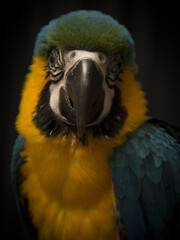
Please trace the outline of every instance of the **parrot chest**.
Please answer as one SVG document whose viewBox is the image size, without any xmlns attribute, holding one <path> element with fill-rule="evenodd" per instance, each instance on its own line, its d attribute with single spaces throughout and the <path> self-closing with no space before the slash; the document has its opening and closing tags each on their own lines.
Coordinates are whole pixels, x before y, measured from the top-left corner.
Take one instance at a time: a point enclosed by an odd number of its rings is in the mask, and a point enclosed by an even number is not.
<svg viewBox="0 0 180 240">
<path fill-rule="evenodd" d="M 79 146 L 71 149 L 64 147 L 56 152 L 57 149 L 52 150 L 51 146 L 38 146 L 37 151 L 33 148 L 32 154 L 29 154 L 29 158 L 22 168 L 22 173 L 27 177 L 21 187 L 22 192 L 28 199 L 30 212 L 32 216 L 32 221 L 34 225 L 38 230 L 39 238 L 41 240 L 71 239 L 72 240 L 78 239 L 79 240 L 83 239 L 90 240 L 96 239 L 103 240 L 109 239 L 118 240 L 119 238 L 116 227 L 114 212 L 114 197 L 111 176 L 107 158 L 107 151 L 96 151 L 96 148 L 85 149 Z"/>
</svg>

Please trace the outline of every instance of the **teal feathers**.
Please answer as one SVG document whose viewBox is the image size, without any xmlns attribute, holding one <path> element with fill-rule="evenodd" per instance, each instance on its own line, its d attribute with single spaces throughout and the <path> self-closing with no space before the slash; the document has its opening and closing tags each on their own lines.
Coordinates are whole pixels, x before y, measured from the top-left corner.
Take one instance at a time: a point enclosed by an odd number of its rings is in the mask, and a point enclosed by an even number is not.
<svg viewBox="0 0 180 240">
<path fill-rule="evenodd" d="M 37 239 L 37 231 L 33 225 L 30 218 L 29 213 L 28 204 L 28 200 L 24 197 L 22 195 L 19 187 L 24 179 L 22 177 L 20 171 L 21 166 L 27 161 L 24 158 L 20 156 L 21 152 L 24 150 L 26 141 L 23 135 L 18 135 L 16 140 L 14 144 L 12 155 L 11 164 L 11 180 L 14 193 L 15 194 L 17 207 L 19 214 L 21 217 L 23 228 L 24 226 L 25 233 L 29 234 L 28 240 L 29 239 Z"/>
<path fill-rule="evenodd" d="M 74 49 L 92 51 L 100 51 L 112 55 L 117 52 L 120 52 L 124 65 L 128 65 L 135 66 L 135 59 L 134 42 L 130 34 L 126 28 L 115 20 L 112 17 L 97 11 L 81 10 L 79 11 L 71 12 L 56 19 L 51 21 L 47 26 L 43 27 L 38 36 L 36 42 L 34 51 L 34 55 L 39 55 L 46 58 L 50 51 L 54 46 L 58 46 L 62 50 L 72 50 Z"/>
<path fill-rule="evenodd" d="M 163 128 L 150 123 L 146 123 L 130 136 L 125 144 L 114 149 L 114 153 L 111 159 L 110 164 L 115 195 L 117 199 L 126 228 L 129 239 L 167 239 L 171 236 L 174 236 L 174 239 L 180 239 L 180 232 L 179 228 L 180 220 L 180 213 L 179 209 L 180 201 L 180 146 L 175 138 L 174 138 Z"/>
<path fill-rule="evenodd" d="M 11 166 L 11 178 L 14 189 L 16 191 L 17 186 L 19 183 L 17 179 L 19 179 L 19 169 L 24 162 L 24 160 L 20 155 L 20 151 L 21 153 L 24 149 L 25 142 L 25 138 L 21 135 L 18 135 L 18 136 L 14 144 L 12 155 Z"/>
</svg>

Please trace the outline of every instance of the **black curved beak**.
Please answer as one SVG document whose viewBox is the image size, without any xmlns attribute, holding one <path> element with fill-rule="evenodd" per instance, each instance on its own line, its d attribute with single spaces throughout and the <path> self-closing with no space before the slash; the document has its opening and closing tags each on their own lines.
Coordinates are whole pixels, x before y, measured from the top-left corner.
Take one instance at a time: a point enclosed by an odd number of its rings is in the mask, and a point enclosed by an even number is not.
<svg viewBox="0 0 180 240">
<path fill-rule="evenodd" d="M 62 115 L 67 119 L 70 124 L 76 125 L 77 129 L 77 137 L 81 139 L 84 134 L 86 126 L 90 125 L 97 120 L 101 113 L 103 109 L 104 97 L 104 91 L 102 87 L 103 83 L 103 75 L 97 63 L 91 59 L 83 59 L 76 62 L 71 69 L 67 72 L 66 77 L 67 81 L 66 82 L 66 88 L 61 88 L 60 96 L 60 110 Z"/>
</svg>

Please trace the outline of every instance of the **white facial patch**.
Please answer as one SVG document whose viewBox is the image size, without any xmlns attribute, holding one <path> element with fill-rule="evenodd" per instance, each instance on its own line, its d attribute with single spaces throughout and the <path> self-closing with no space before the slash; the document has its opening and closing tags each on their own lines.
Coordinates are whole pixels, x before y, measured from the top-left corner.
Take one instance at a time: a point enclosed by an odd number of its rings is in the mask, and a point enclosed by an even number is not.
<svg viewBox="0 0 180 240">
<path fill-rule="evenodd" d="M 64 77 L 61 81 L 55 84 L 52 83 L 50 86 L 50 90 L 49 88 L 50 94 L 50 103 L 49 103 L 51 108 L 56 115 L 60 117 L 61 114 L 60 113 L 59 107 L 60 93 L 60 88 L 63 86 L 65 86 L 65 80 Z"/>
<path fill-rule="evenodd" d="M 95 124 L 99 124 L 109 113 L 111 109 L 112 103 L 114 98 L 115 92 L 113 88 L 109 88 L 105 80 L 103 80 L 103 88 L 105 92 L 104 104 L 102 113 L 101 114 L 95 123 Z"/>
<path fill-rule="evenodd" d="M 60 100 L 60 91 L 61 87 L 66 88 L 66 75 L 69 70 L 74 66 L 74 64 L 80 60 L 85 59 L 91 59 L 96 62 L 100 69 L 103 75 L 103 83 L 102 88 L 104 89 L 105 93 L 104 104 L 103 109 L 99 117 L 95 122 L 90 124 L 91 125 L 99 124 L 109 113 L 111 108 L 115 92 L 114 93 L 114 88 L 110 88 L 106 82 L 105 78 L 106 78 L 107 71 L 108 59 L 103 53 L 97 52 L 92 52 L 80 50 L 74 50 L 68 52 L 64 54 L 63 59 L 64 57 L 64 73 L 63 77 L 59 82 L 51 84 L 49 89 L 50 93 L 50 106 L 53 111 L 58 117 L 64 121 L 65 120 L 61 113 L 59 108 Z"/>
</svg>

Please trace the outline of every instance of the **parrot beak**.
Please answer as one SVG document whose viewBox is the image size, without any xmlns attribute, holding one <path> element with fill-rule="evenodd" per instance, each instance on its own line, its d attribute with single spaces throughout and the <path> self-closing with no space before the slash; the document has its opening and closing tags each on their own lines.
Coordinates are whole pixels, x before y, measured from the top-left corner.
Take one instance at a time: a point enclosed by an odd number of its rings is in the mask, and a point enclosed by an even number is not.
<svg viewBox="0 0 180 240">
<path fill-rule="evenodd" d="M 92 125 L 97 120 L 101 113 L 103 109 L 104 99 L 105 94 L 102 86 L 103 84 L 103 75 L 97 63 L 88 57 L 87 59 L 82 59 L 77 61 L 68 71 L 66 75 L 66 86 L 61 88 L 60 93 L 60 100 L 59 107 L 62 115 L 66 120 L 70 124 L 76 126 L 77 130 L 77 137 L 82 138 L 85 132 L 86 127 Z"/>
</svg>

